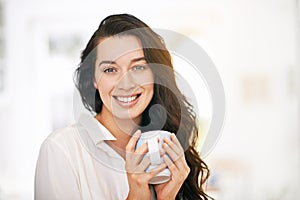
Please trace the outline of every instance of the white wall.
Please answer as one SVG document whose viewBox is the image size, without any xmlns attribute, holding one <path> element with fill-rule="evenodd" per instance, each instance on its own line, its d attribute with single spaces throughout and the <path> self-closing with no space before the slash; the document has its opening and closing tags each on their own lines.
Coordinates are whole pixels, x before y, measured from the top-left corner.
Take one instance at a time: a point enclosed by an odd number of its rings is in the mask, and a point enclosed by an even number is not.
<svg viewBox="0 0 300 200">
<path fill-rule="evenodd" d="M 5 93 L 0 95 L 0 199 L 33 199 L 33 179 L 36 161 L 40 145 L 53 128 L 53 117 L 67 116 L 57 122 L 59 127 L 72 121 L 72 104 L 63 104 L 72 100 L 72 73 L 78 63 L 79 54 L 90 36 L 104 17 L 109 14 L 125 12 L 132 13 L 153 27 L 169 29 L 183 33 L 199 42 L 215 62 L 224 83 L 227 107 L 226 120 L 222 135 L 214 150 L 206 159 L 211 167 L 216 189 L 212 194 L 219 199 L 295 199 L 299 198 L 299 152 L 299 72 L 299 19 L 296 12 L 296 0 L 270 0 L 240 1 L 236 0 L 224 1 L 191 1 L 187 2 L 175 1 L 168 3 L 164 1 L 152 1 L 151 6 L 137 1 L 130 5 L 126 2 L 99 3 L 99 1 L 60 1 L 4 0 L 6 41 L 7 89 Z M 80 34 L 84 39 L 77 53 L 67 58 L 56 55 L 49 56 L 46 39 L 50 35 L 61 35 Z"/>
<path fill-rule="evenodd" d="M 299 53 L 297 44 L 299 44 L 299 22 L 296 17 L 296 1 L 237 1 L 222 10 L 224 15 L 222 26 L 218 30 L 223 33 L 215 35 L 210 41 L 214 46 L 215 58 L 223 76 L 227 97 L 227 118 L 222 136 L 210 158 L 216 167 L 224 166 L 216 171 L 221 172 L 219 184 L 224 186 L 222 199 L 298 199 L 300 194 L 295 191 L 299 186 L 299 102 L 297 81 L 299 73 Z M 237 188 L 231 192 L 227 192 L 231 188 Z"/>
</svg>

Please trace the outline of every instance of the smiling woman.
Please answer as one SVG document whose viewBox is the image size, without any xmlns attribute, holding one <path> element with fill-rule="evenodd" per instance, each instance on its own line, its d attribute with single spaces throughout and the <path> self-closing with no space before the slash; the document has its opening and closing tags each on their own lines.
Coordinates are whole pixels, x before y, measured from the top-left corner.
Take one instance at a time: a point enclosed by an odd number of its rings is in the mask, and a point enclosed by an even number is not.
<svg viewBox="0 0 300 200">
<path fill-rule="evenodd" d="M 36 170 L 35 189 L 35 199 L 198 199 L 209 199 L 204 190 L 204 186 L 209 174 L 208 168 L 195 149 L 198 133 L 195 114 L 192 106 L 178 88 L 176 84 L 171 57 L 165 46 L 163 39 L 144 23 L 132 15 L 123 14 L 109 16 L 102 21 L 99 27 L 93 35 L 81 55 L 81 62 L 75 73 L 75 83 L 79 91 L 84 105 L 94 116 L 82 114 L 76 124 L 54 132 L 46 139 L 41 148 Z M 163 138 L 161 157 L 164 163 L 158 165 L 153 170 L 147 171 L 151 160 L 145 155 L 148 151 L 147 143 L 136 148 L 136 144 L 142 132 L 151 130 L 163 130 L 174 133 L 169 138 Z M 149 184 L 150 179 L 167 168 L 170 170 L 171 176 L 170 181 L 154 185 Z"/>
<path fill-rule="evenodd" d="M 140 123 L 143 112 L 151 101 L 153 94 L 153 83 L 154 81 L 152 71 L 146 62 L 140 41 L 135 36 L 126 36 L 116 37 L 112 36 L 107 38 L 97 46 L 96 65 L 94 86 L 98 89 L 103 105 L 102 110 L 98 118 L 100 120 L 105 124 L 104 120 L 114 117 L 117 118 L 134 120 L 138 124 Z M 111 117 L 106 116 L 111 115 Z"/>
</svg>

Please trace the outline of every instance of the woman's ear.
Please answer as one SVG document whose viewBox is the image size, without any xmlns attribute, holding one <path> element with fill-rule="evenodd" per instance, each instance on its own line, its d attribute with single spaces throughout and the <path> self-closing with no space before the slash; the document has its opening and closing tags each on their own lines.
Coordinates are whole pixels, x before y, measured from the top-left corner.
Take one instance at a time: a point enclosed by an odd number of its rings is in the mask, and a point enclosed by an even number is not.
<svg viewBox="0 0 300 200">
<path fill-rule="evenodd" d="M 97 83 L 95 79 L 94 77 L 93 84 L 95 88 L 96 90 L 97 88 Z"/>
</svg>

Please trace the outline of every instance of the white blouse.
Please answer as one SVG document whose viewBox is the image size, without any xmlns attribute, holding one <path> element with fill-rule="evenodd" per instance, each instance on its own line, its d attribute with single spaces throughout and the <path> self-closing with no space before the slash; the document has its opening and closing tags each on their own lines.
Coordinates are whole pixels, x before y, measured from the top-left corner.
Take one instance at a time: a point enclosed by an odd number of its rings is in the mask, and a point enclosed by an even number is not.
<svg viewBox="0 0 300 200">
<path fill-rule="evenodd" d="M 112 134 L 92 116 L 87 114 L 82 114 L 76 124 L 54 132 L 45 140 L 41 147 L 39 157 L 37 162 L 35 180 L 35 200 L 54 200 L 58 199 L 71 200 L 83 200 L 102 199 L 109 200 L 126 199 L 129 189 L 127 177 L 125 169 L 125 160 L 108 145 L 103 141 L 108 140 L 117 140 Z M 151 187 L 152 199 L 156 199 L 153 187 Z"/>
</svg>

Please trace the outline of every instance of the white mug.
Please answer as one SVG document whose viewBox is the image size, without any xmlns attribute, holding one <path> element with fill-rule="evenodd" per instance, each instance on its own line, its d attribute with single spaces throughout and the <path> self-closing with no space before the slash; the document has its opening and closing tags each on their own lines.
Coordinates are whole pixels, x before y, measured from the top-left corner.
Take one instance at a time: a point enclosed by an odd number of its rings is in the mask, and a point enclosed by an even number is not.
<svg viewBox="0 0 300 200">
<path fill-rule="evenodd" d="M 171 133 L 167 131 L 161 130 L 153 130 L 155 131 L 150 131 L 142 133 L 136 145 L 136 149 L 145 143 L 149 144 L 148 145 L 148 153 L 144 156 L 149 156 L 151 162 L 150 166 L 146 169 L 146 172 L 156 167 L 160 164 L 164 162 L 162 158 L 160 156 L 160 149 L 162 149 L 163 139 L 163 138 L 167 138 L 170 139 L 170 137 Z M 170 172 L 168 168 L 166 168 L 161 172 L 154 177 L 148 182 L 151 184 L 160 184 L 166 182 L 170 180 Z M 158 144 L 158 137 L 160 142 Z"/>
</svg>

